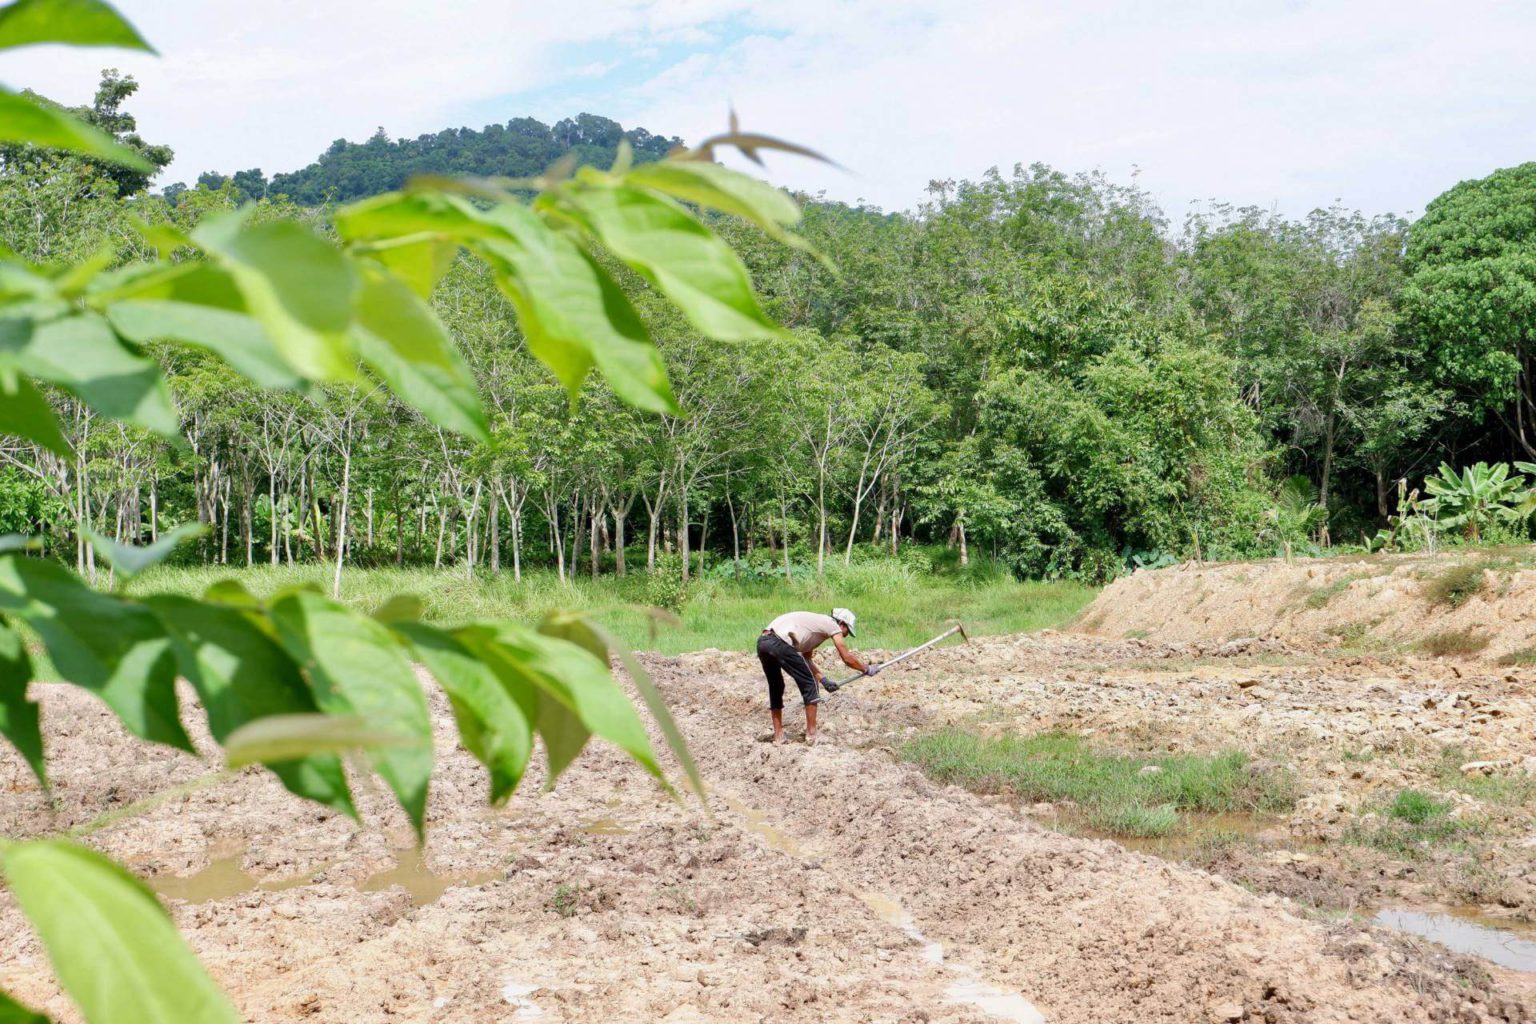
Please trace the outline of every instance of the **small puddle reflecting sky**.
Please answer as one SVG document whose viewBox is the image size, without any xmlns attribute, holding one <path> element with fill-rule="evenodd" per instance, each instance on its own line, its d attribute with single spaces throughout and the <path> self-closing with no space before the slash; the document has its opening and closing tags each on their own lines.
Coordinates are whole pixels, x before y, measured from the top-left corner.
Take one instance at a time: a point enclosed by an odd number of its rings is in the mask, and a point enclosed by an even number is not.
<svg viewBox="0 0 1536 1024">
<path fill-rule="evenodd" d="M 1478 956 L 1509 969 L 1526 972 L 1536 972 L 1536 929 L 1531 929 L 1522 934 L 1496 926 L 1470 914 L 1430 913 L 1407 910 L 1383 910 L 1376 913 L 1375 923 L 1396 931 L 1420 936 L 1439 943 L 1456 952 Z"/>
</svg>

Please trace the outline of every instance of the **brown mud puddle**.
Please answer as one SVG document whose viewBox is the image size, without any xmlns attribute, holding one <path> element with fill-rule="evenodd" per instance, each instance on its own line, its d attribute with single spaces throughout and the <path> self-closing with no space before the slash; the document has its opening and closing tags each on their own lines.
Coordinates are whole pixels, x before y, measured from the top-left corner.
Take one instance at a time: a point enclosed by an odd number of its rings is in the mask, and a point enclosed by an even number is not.
<svg viewBox="0 0 1536 1024">
<path fill-rule="evenodd" d="M 1407 909 L 1383 909 L 1376 913 L 1373 923 L 1397 932 L 1418 936 L 1441 944 L 1454 952 L 1478 956 L 1502 967 L 1521 972 L 1536 972 L 1536 927 L 1516 925 L 1478 913 L 1474 908 L 1454 908 L 1447 912 L 1429 912 Z"/>
<path fill-rule="evenodd" d="M 275 881 L 260 880 L 241 866 L 244 852 L 213 859 L 206 868 L 187 875 L 165 875 L 147 879 L 149 887 L 163 898 L 194 904 L 210 903 L 255 891 L 275 892 L 296 889 L 313 883 L 324 868 L 294 878 Z M 395 867 L 371 875 L 355 887 L 361 892 L 382 892 L 398 886 L 407 892 L 414 907 L 433 905 L 449 889 L 460 886 L 477 886 L 498 878 L 501 872 L 493 871 L 464 874 L 436 873 L 427 866 L 424 850 L 415 846 L 394 849 Z"/>
</svg>

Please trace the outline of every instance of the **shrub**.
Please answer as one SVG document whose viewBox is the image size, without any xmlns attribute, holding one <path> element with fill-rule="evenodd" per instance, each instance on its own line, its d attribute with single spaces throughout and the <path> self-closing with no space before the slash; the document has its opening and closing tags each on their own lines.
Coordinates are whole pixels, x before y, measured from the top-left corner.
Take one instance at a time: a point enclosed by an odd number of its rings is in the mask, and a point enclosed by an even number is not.
<svg viewBox="0 0 1536 1024">
<path fill-rule="evenodd" d="M 1486 588 L 1485 565 L 1480 561 L 1460 564 L 1449 567 L 1430 579 L 1424 586 L 1424 593 L 1432 605 L 1443 605 L 1457 609 Z"/>
<path fill-rule="evenodd" d="M 647 577 L 645 593 L 645 600 L 653 606 L 677 613 L 683 609 L 689 599 L 689 584 L 683 580 L 681 556 L 667 552 L 658 556 Z"/>
</svg>

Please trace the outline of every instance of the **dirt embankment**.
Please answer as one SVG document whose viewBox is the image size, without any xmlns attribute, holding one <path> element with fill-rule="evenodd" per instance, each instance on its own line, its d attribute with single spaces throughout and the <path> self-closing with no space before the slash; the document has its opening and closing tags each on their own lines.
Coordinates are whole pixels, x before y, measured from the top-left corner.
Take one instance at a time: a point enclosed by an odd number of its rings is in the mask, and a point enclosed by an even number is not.
<svg viewBox="0 0 1536 1024">
<path fill-rule="evenodd" d="M 1428 555 L 1367 556 L 1219 564 L 1190 563 L 1152 571 L 1140 571 L 1114 582 L 1084 611 L 1077 624 L 1081 631 L 1112 638 L 1139 637 L 1163 642 L 1228 641 L 1243 638 L 1281 638 L 1298 645 L 1326 646 L 1373 653 L 1416 653 L 1449 657 L 1536 661 L 1536 548 L 1512 548 L 1481 552 Z"/>
<path fill-rule="evenodd" d="M 367 828 L 295 800 L 254 769 L 95 832 L 90 842 L 149 876 L 192 876 L 168 888 L 177 922 L 249 1020 L 266 1022 L 703 1021 L 979 1022 L 1006 1020 L 1187 1022 L 1536 1021 L 1530 985 L 1469 960 L 1348 921 L 1318 921 L 1285 897 L 1251 892 L 1216 874 L 1098 840 L 1061 835 L 1023 807 L 934 784 L 890 754 L 905 734 L 988 713 L 1033 729 L 1075 725 L 1191 747 L 1229 740 L 1199 716 L 1243 715 L 1222 689 L 1205 692 L 1170 677 L 1149 692 L 1137 663 L 1147 645 L 1059 636 L 992 639 L 881 675 L 827 704 L 823 745 L 775 747 L 757 741 L 765 722 L 761 676 L 750 655 L 710 653 L 651 662 L 711 786 L 711 808 L 669 801 L 633 766 L 607 748 L 589 750 L 549 795 L 531 778 L 506 811 L 486 809 L 483 771 L 452 744 L 450 711 L 434 697 L 441 754 L 429 811 L 430 841 L 417 871 L 397 812 L 377 793 L 363 795 Z M 42 688 L 59 804 L 51 812 L 15 757 L 0 759 L 0 804 L 10 836 L 55 831 L 207 772 L 206 762 L 132 742 L 91 698 L 61 687 Z M 9 898 L 0 897 L 0 985 L 67 1022 L 76 1020 Z M 1355 703 L 1368 684 L 1297 680 L 1302 701 Z M 1278 715 L 1264 729 L 1290 728 Z"/>
</svg>

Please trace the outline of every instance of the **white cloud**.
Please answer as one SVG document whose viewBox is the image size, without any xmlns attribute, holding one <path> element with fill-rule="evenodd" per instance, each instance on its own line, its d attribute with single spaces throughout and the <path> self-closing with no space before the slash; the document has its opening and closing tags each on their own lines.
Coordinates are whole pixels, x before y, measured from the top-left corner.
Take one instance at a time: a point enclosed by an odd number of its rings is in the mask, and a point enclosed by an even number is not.
<svg viewBox="0 0 1536 1024">
<path fill-rule="evenodd" d="M 535 112 L 518 95 L 563 86 L 590 111 L 692 139 L 719 129 L 732 101 L 749 127 L 794 138 L 829 153 L 856 173 L 852 176 L 790 159 L 773 161 L 778 181 L 893 208 L 912 207 L 931 178 L 974 177 L 990 166 L 1041 160 L 1067 170 L 1100 168 L 1123 181 L 1135 167 L 1176 219 L 1188 201 L 1212 197 L 1302 212 L 1337 198 L 1368 210 L 1415 210 L 1454 181 L 1536 156 L 1536 64 L 1528 56 L 1536 8 L 1487 0 L 1337 0 L 1333 2 L 1081 0 L 777 0 L 567 0 L 558 4 L 448 0 L 429 5 L 333 0 L 274 0 L 257 8 L 179 0 L 125 0 L 121 5 L 165 55 L 158 61 L 113 52 L 0 54 L 0 79 L 80 102 L 102 66 L 119 65 L 144 83 L 133 104 L 146 137 L 172 143 L 180 156 L 171 176 L 189 179 L 205 168 L 288 170 L 314 158 L 333 138 L 365 138 L 378 124 L 401 136 L 457 125 L 501 96 L 494 120 Z M 670 67 L 653 68 L 659 54 L 675 55 Z"/>
</svg>

